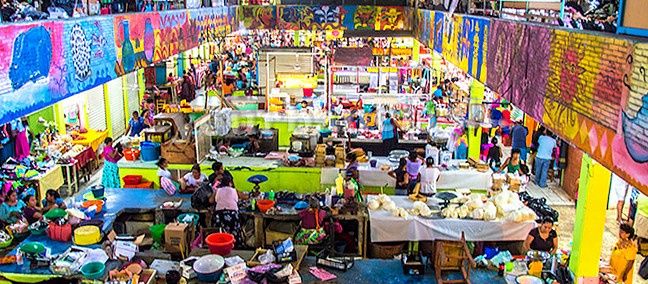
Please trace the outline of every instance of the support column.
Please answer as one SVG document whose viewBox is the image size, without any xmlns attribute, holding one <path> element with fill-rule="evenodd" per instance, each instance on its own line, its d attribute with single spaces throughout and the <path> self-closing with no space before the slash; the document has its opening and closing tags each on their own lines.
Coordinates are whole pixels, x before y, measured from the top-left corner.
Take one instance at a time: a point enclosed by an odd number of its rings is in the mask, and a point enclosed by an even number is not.
<svg viewBox="0 0 648 284">
<path fill-rule="evenodd" d="M 599 259 L 600 259 L 603 236 L 606 219 L 606 211 L 611 179 L 611 172 L 586 154 L 584 154 L 582 160 L 578 196 L 578 202 L 574 227 L 572 252 L 570 262 L 570 268 L 575 274 L 578 283 L 598 283 Z"/>
<path fill-rule="evenodd" d="M 486 115 L 483 113 L 483 108 L 480 107 L 484 98 L 485 86 L 480 82 L 476 80 L 473 80 L 470 89 L 470 100 L 469 117 L 471 121 L 475 121 L 477 119 L 477 115 L 482 117 Z M 479 161 L 480 152 L 481 148 L 481 140 L 482 130 L 481 126 L 469 125 L 467 134 L 468 140 L 468 158 L 472 158 Z M 478 111 L 482 112 L 481 114 L 477 113 Z"/>
</svg>

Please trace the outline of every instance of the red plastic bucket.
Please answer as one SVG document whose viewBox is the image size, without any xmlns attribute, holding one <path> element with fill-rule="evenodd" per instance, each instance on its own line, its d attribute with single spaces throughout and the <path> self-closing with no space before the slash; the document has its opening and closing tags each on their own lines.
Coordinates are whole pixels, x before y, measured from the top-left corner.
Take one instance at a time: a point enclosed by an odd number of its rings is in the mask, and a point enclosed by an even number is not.
<svg viewBox="0 0 648 284">
<path fill-rule="evenodd" d="M 219 255 L 224 256 L 229 255 L 234 247 L 235 239 L 233 235 L 228 233 L 212 233 L 206 237 L 205 242 L 207 243 L 210 253 Z"/>
</svg>

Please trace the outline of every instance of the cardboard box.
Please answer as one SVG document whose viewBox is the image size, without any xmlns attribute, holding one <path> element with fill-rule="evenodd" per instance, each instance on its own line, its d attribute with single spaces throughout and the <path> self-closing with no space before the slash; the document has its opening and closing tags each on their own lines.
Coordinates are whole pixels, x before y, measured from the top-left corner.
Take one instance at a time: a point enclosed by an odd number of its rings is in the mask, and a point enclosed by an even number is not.
<svg viewBox="0 0 648 284">
<path fill-rule="evenodd" d="M 164 235 L 165 233 L 165 248 L 167 252 L 187 254 L 189 245 L 190 238 L 189 234 L 190 230 L 189 224 L 181 223 L 169 223 L 165 228 Z"/>
</svg>

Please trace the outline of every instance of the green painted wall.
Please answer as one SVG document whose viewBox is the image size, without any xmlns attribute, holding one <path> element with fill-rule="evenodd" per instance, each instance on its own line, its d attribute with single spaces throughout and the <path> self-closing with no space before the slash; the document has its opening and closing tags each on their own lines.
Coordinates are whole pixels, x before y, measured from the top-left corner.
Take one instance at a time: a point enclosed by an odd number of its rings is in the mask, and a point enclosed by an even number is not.
<svg viewBox="0 0 648 284">
<path fill-rule="evenodd" d="M 55 121 L 55 114 L 53 106 L 49 106 L 27 116 L 27 118 L 29 125 L 30 129 L 32 133 L 37 134 L 43 132 L 45 128 L 44 128 L 42 124 L 38 123 L 39 116 L 40 117 L 41 117 L 48 121 Z"/>
</svg>

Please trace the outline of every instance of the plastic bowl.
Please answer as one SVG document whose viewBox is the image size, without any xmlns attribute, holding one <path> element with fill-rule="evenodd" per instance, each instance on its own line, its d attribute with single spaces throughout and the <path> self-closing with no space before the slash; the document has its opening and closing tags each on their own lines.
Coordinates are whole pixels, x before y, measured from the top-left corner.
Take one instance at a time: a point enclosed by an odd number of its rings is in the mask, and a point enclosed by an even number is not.
<svg viewBox="0 0 648 284">
<path fill-rule="evenodd" d="M 206 237 L 205 241 L 208 246 L 210 253 L 219 255 L 224 256 L 229 255 L 234 247 L 235 239 L 233 235 L 228 233 L 212 233 Z"/>
<path fill-rule="evenodd" d="M 21 251 L 30 254 L 39 254 L 45 252 L 45 248 L 43 244 L 39 242 L 28 242 L 19 247 Z"/>
<path fill-rule="evenodd" d="M 10 246 L 13 240 L 13 237 L 11 236 L 10 235 L 9 239 L 5 240 L 4 242 L 0 242 L 0 248 L 5 248 L 9 246 L 9 244 Z"/>
<path fill-rule="evenodd" d="M 260 212 L 265 213 L 271 208 L 275 205 L 275 202 L 271 200 L 263 199 L 257 201 L 257 207 L 258 207 Z"/>
<path fill-rule="evenodd" d="M 204 282 L 214 283 L 218 281 L 222 273 L 222 270 L 224 266 L 224 260 L 222 256 L 213 254 L 211 255 L 207 255 L 200 258 L 194 262 L 193 267 L 199 281 Z"/>
<path fill-rule="evenodd" d="M 177 221 L 180 223 L 185 223 L 192 224 L 195 226 L 197 226 L 199 221 L 199 215 L 195 213 L 185 213 L 181 214 L 177 217 Z M 185 221 L 185 218 L 192 220 L 188 222 L 186 221 Z"/>
<path fill-rule="evenodd" d="M 88 208 L 94 205 L 98 206 L 97 207 L 96 210 L 96 213 L 98 213 L 102 212 L 104 204 L 104 201 L 102 200 L 91 200 L 83 202 L 82 206 L 87 209 Z"/>
<path fill-rule="evenodd" d="M 143 176 L 141 175 L 127 175 L 123 177 L 124 184 L 127 185 L 137 185 L 141 183 Z"/>
<path fill-rule="evenodd" d="M 88 279 L 95 280 L 97 280 L 103 278 L 105 270 L 105 264 L 100 262 L 89 262 L 81 267 L 81 272 L 84 277 Z"/>
</svg>

